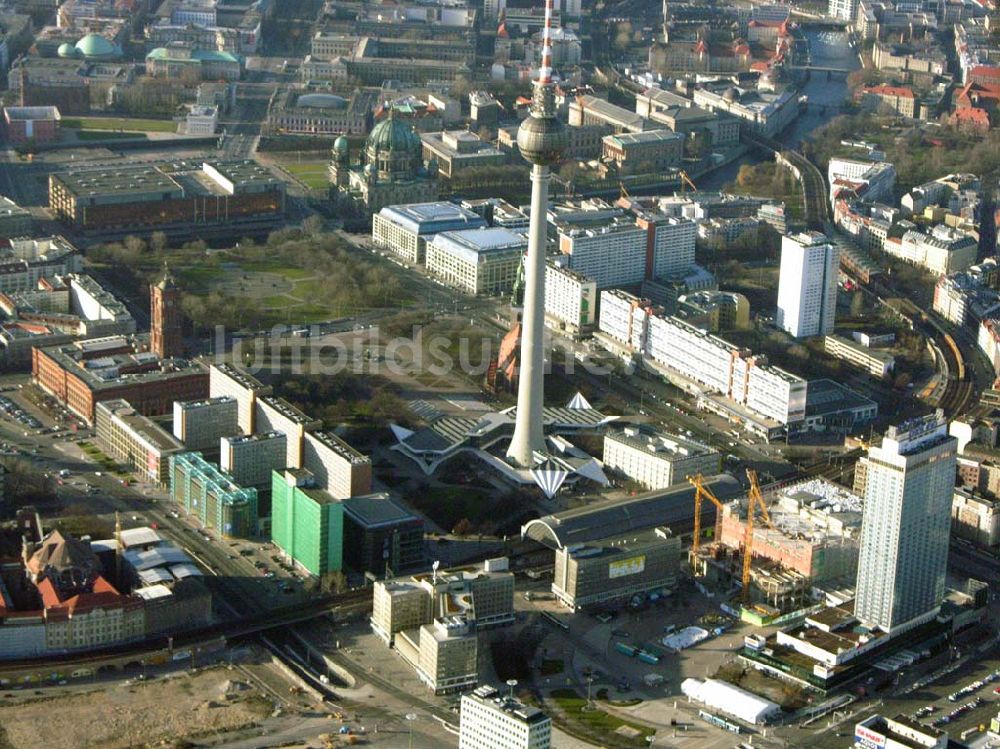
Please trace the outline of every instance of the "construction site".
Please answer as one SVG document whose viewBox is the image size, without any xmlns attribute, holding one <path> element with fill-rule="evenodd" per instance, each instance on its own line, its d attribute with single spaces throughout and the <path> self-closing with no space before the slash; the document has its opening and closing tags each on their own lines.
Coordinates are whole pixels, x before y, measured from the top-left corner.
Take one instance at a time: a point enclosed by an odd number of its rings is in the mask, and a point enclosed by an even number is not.
<svg viewBox="0 0 1000 749">
<path fill-rule="evenodd" d="M 846 489 L 825 479 L 814 479 L 794 484 L 761 488 L 753 471 L 748 471 L 750 489 L 746 496 L 724 503 L 718 500 L 699 475 L 688 479 L 695 487 L 695 530 L 689 560 L 695 573 L 704 585 L 721 591 L 740 590 L 744 618 L 757 623 L 770 622 L 788 613 L 798 611 L 831 596 L 840 598 L 838 591 L 853 587 L 857 568 L 863 499 Z M 706 499 L 717 507 L 714 533 L 703 533 L 701 527 L 701 504 Z"/>
</svg>

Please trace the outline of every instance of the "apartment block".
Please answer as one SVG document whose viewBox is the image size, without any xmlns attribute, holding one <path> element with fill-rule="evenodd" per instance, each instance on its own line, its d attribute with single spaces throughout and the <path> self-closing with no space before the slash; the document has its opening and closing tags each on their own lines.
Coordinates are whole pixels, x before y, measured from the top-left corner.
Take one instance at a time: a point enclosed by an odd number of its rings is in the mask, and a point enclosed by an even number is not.
<svg viewBox="0 0 1000 749">
<path fill-rule="evenodd" d="M 331 432 L 309 432 L 304 436 L 302 456 L 302 467 L 311 472 L 317 485 L 337 499 L 342 499 L 371 493 L 372 487 L 372 468 L 371 459 L 356 450 Z"/>
<path fill-rule="evenodd" d="M 310 574 L 318 577 L 342 570 L 343 552 L 343 503 L 318 487 L 310 472 L 303 469 L 286 469 L 272 472 L 272 513 L 271 540 L 289 560 Z"/>
<path fill-rule="evenodd" d="M 596 321 L 597 305 L 597 286 L 595 281 L 550 259 L 546 266 L 545 297 L 545 312 L 546 320 L 551 326 L 571 335 L 577 335 L 593 326 Z"/>
<path fill-rule="evenodd" d="M 252 487 L 267 486 L 271 481 L 272 472 L 285 468 L 287 453 L 287 437 L 283 432 L 272 431 L 251 435 L 240 435 L 220 438 L 220 468 L 230 475 L 237 484 Z"/>
<path fill-rule="evenodd" d="M 775 366 L 767 365 L 751 365 L 748 370 L 745 400 L 745 405 L 750 409 L 782 424 L 787 424 L 802 421 L 806 415 L 807 391 L 807 381 Z"/>
<path fill-rule="evenodd" d="M 647 232 L 646 245 L 646 278 L 653 279 L 680 278 L 690 273 L 695 264 L 695 253 L 697 234 L 697 223 L 689 218 L 670 216 L 640 214 L 635 223 Z"/>
<path fill-rule="evenodd" d="M 644 354 L 657 363 L 671 369 L 711 391 L 727 395 L 731 392 L 733 379 L 733 361 L 740 356 L 741 351 L 738 347 L 674 317 L 652 316 L 649 322 L 649 332 Z"/>
<path fill-rule="evenodd" d="M 622 218 L 607 222 L 602 222 L 593 227 L 559 226 L 559 251 L 569 259 L 569 268 L 594 280 L 599 289 L 639 284 L 646 276 L 646 266 L 648 231 L 629 219 Z"/>
<path fill-rule="evenodd" d="M 266 395 L 255 398 L 254 419 L 254 433 L 278 431 L 287 435 L 285 467 L 298 468 L 303 467 L 305 435 L 308 431 L 320 428 L 322 421 L 308 416 L 283 398 Z"/>
<path fill-rule="evenodd" d="M 985 494 L 971 487 L 959 487 L 954 490 L 951 513 L 952 517 L 951 532 L 957 537 L 967 539 L 983 547 L 995 547 L 1000 545 L 1000 500 L 995 496 Z"/>
<path fill-rule="evenodd" d="M 834 329 L 836 308 L 837 278 L 839 267 L 839 251 L 823 234 L 816 232 L 803 232 L 798 234 L 783 237 L 779 283 L 777 312 L 775 322 L 777 326 L 797 338 L 829 334 Z"/>
<path fill-rule="evenodd" d="M 901 259 L 926 268 L 934 274 L 949 274 L 965 270 L 975 263 L 978 253 L 978 241 L 976 236 L 942 224 L 933 227 L 928 235 L 916 229 L 907 231 L 899 238 L 888 238 L 883 246 L 884 251 Z"/>
<path fill-rule="evenodd" d="M 272 391 L 271 386 L 263 384 L 251 375 L 233 365 L 223 363 L 210 365 L 209 374 L 209 398 L 228 396 L 236 399 L 238 411 L 238 428 L 245 434 L 251 434 L 256 431 L 255 416 L 257 397 L 270 395 Z"/>
<path fill-rule="evenodd" d="M 644 352 L 646 348 L 650 320 L 654 312 L 654 308 L 651 302 L 618 289 L 602 290 L 600 297 L 600 309 L 598 325 L 600 332 L 636 352 Z"/>
<path fill-rule="evenodd" d="M 238 433 L 238 402 L 233 396 L 221 396 L 213 398 L 189 401 L 175 401 L 173 407 L 173 432 L 175 437 L 182 442 L 188 451 L 214 450 L 218 448 L 220 439 Z"/>
</svg>

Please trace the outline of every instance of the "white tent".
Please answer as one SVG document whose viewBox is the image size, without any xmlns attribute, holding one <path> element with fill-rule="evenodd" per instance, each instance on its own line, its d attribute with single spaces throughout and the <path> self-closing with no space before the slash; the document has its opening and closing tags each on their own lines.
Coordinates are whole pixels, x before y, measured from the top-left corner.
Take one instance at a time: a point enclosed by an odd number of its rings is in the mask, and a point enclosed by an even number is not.
<svg viewBox="0 0 1000 749">
<path fill-rule="evenodd" d="M 726 682 L 712 679 L 703 680 L 688 677 L 681 685 L 682 693 L 711 709 L 737 718 L 749 724 L 758 724 L 766 722 L 770 717 L 781 711 L 777 704 L 759 697 L 747 691 Z"/>
</svg>

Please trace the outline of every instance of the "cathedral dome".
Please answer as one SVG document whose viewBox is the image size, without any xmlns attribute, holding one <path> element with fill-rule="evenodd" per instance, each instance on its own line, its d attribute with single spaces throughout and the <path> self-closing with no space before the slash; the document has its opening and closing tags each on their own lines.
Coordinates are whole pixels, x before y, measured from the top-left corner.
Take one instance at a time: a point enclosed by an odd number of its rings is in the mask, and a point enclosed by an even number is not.
<svg viewBox="0 0 1000 749">
<path fill-rule="evenodd" d="M 368 146 L 380 151 L 400 151 L 419 148 L 421 143 L 419 136 L 415 133 L 409 125 L 402 121 L 397 119 L 390 113 L 389 117 L 375 125 L 368 138 L 367 142 Z"/>
</svg>

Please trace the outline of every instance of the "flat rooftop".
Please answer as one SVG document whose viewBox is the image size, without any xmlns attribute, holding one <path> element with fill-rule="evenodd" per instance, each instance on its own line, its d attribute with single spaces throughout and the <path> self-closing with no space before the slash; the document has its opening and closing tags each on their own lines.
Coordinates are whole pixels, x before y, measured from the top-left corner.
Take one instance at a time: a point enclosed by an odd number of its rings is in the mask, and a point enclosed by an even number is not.
<svg viewBox="0 0 1000 749">
<path fill-rule="evenodd" d="M 212 364 L 213 369 L 235 381 L 239 385 L 249 390 L 270 392 L 272 386 L 267 386 L 248 373 L 228 363 Z"/>
<path fill-rule="evenodd" d="M 43 353 L 68 372 L 81 379 L 94 391 L 159 380 L 164 381 L 206 373 L 205 367 L 193 360 L 179 359 L 161 360 L 150 352 L 134 351 L 89 359 L 82 358 L 90 350 L 85 346 L 92 341 L 79 341 L 40 349 Z"/>
<path fill-rule="evenodd" d="M 269 395 L 265 395 L 257 399 L 260 403 L 275 411 L 283 417 L 290 420 L 297 425 L 307 425 L 320 424 L 319 420 L 309 416 L 283 398 Z"/>
<path fill-rule="evenodd" d="M 381 210 L 379 215 L 411 232 L 418 234 L 428 234 L 451 230 L 474 229 L 486 226 L 486 222 L 481 216 L 454 203 L 440 201 L 435 202 L 395 205 L 386 207 Z"/>
<path fill-rule="evenodd" d="M 898 715 L 894 718 L 889 720 L 880 715 L 876 715 L 859 724 L 870 730 L 881 734 L 898 745 L 910 749 L 926 749 L 929 745 L 927 741 L 916 741 L 908 733 L 903 733 L 900 729 L 925 737 L 932 742 L 940 740 L 945 734 L 936 728 L 914 721 L 902 715 Z"/>
<path fill-rule="evenodd" d="M 682 458 L 703 455 L 717 454 L 716 450 L 705 444 L 676 435 L 663 432 L 653 432 L 627 427 L 623 431 L 609 432 L 604 439 L 627 445 L 664 459 Z"/>
<path fill-rule="evenodd" d="M 122 399 L 100 401 L 95 405 L 98 411 L 104 410 L 110 413 L 112 417 L 120 422 L 138 439 L 162 453 L 178 452 L 184 449 L 184 445 L 171 434 L 147 417 L 140 414 L 126 401 Z"/>
<path fill-rule="evenodd" d="M 183 195 L 183 189 L 177 181 L 154 165 L 124 165 L 110 169 L 106 167 L 76 169 L 51 175 L 51 179 L 61 183 L 66 190 L 76 197 L 82 197 L 109 194 L 126 195 L 133 194 L 137 195 L 158 192 L 166 194 L 173 199 Z"/>
<path fill-rule="evenodd" d="M 250 158 L 243 160 L 232 160 L 212 162 L 207 162 L 202 166 L 213 169 L 238 187 L 245 188 L 268 186 L 282 182 L 268 169 Z"/>
<path fill-rule="evenodd" d="M 283 432 L 277 431 L 268 431 L 268 432 L 246 435 L 232 436 L 221 438 L 231 445 L 240 445 L 250 443 L 262 442 L 279 439 L 287 439 L 287 437 Z"/>
<path fill-rule="evenodd" d="M 308 435 L 339 456 L 347 460 L 352 464 L 361 464 L 370 463 L 370 458 L 366 456 L 351 446 L 342 439 L 331 432 L 313 432 Z"/>
<path fill-rule="evenodd" d="M 412 521 L 420 521 L 419 517 L 407 509 L 387 493 L 375 493 L 353 497 L 343 500 L 345 513 L 351 516 L 360 524 L 370 528 Z"/>
<path fill-rule="evenodd" d="M 467 262 L 478 263 L 481 257 L 489 254 L 516 251 L 524 251 L 527 247 L 527 240 L 525 236 L 504 228 L 487 228 L 444 232 L 436 236 L 432 243 L 436 248 L 448 253 L 456 255 Z"/>
<path fill-rule="evenodd" d="M 876 402 L 835 381 L 825 378 L 809 381 L 806 393 L 806 417 L 835 411 L 860 409 L 870 407 L 877 407 Z"/>
<path fill-rule="evenodd" d="M 284 184 L 265 168 L 250 160 L 237 161 L 190 162 L 180 161 L 167 164 L 123 165 L 114 167 L 82 168 L 71 169 L 50 175 L 51 181 L 61 184 L 66 191 L 78 198 L 115 196 L 140 198 L 144 196 L 159 200 L 198 196 L 221 196 L 272 186 L 279 189 Z M 215 178 L 214 173 L 232 182 L 234 193 Z"/>
<path fill-rule="evenodd" d="M 235 402 L 235 398 L 231 396 L 218 396 L 213 398 L 184 401 L 175 401 L 176 405 L 183 411 L 200 409 Z"/>
<path fill-rule="evenodd" d="M 505 714 L 512 719 L 525 724 L 538 724 L 549 720 L 548 716 L 536 707 L 524 704 L 491 686 L 482 686 L 462 698 L 475 701 L 497 712 Z"/>
<path fill-rule="evenodd" d="M 623 147 L 661 142 L 676 141 L 683 141 L 686 136 L 682 133 L 675 133 L 671 130 L 663 129 L 661 130 L 651 130 L 635 133 L 624 133 L 616 135 L 605 136 L 604 140 Z"/>
</svg>

